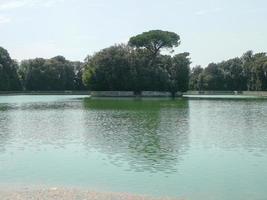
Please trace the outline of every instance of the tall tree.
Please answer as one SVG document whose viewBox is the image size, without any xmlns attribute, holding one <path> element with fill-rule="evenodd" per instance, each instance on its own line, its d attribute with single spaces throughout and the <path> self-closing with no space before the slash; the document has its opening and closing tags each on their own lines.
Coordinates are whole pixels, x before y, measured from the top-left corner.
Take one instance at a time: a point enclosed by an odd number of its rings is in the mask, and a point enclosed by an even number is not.
<svg viewBox="0 0 267 200">
<path fill-rule="evenodd" d="M 185 53 L 178 54 L 173 57 L 172 60 L 172 64 L 170 68 L 169 69 L 169 89 L 172 93 L 174 95 L 177 91 L 183 92 L 187 91 L 189 86 L 190 65 L 191 63 L 189 57 L 189 53 L 185 52 Z"/>
<path fill-rule="evenodd" d="M 190 73 L 190 77 L 189 88 L 191 90 L 196 90 L 200 91 L 203 90 L 203 83 L 201 79 L 202 75 L 203 69 L 202 67 L 198 65 L 193 68 L 192 69 Z"/>
<path fill-rule="evenodd" d="M 190 65 L 189 53 L 178 54 L 173 57 L 169 55 L 161 55 L 161 49 L 172 49 L 180 44 L 180 37 L 176 33 L 158 30 L 152 30 L 130 38 L 128 45 L 116 45 L 102 50 L 91 57 L 87 57 L 85 61 L 85 70 L 83 76 L 84 83 L 92 90 L 129 90 L 137 93 L 148 90 L 151 91 L 170 91 L 174 93 L 178 91 L 186 91 L 188 88 Z"/>
<path fill-rule="evenodd" d="M 246 79 L 246 90 L 253 90 L 253 86 L 251 80 L 252 82 L 251 76 L 252 78 L 252 69 L 254 60 L 253 55 L 253 51 L 250 50 L 250 51 L 245 52 L 241 58 L 242 62 L 242 66 L 244 71 L 244 75 Z"/>
<path fill-rule="evenodd" d="M 224 78 L 224 80 L 223 89 L 228 90 L 234 91 L 235 90 L 239 91 L 246 90 L 246 80 L 243 67 L 242 64 L 242 60 L 239 58 L 233 58 L 235 59 L 230 59 L 226 61 L 224 61 L 218 64 L 218 69 L 219 67 L 222 71 Z"/>
<path fill-rule="evenodd" d="M 117 45 L 105 49 L 97 53 L 92 57 L 87 60 L 86 64 L 86 69 L 83 76 L 84 83 L 92 90 L 103 90 L 101 91 L 110 90 L 132 90 L 132 82 L 130 60 L 130 48 L 125 45 Z"/>
<path fill-rule="evenodd" d="M 172 51 L 173 47 L 175 47 L 179 46 L 180 42 L 180 36 L 173 32 L 158 30 L 150 30 L 152 31 L 145 32 L 136 36 L 130 38 L 129 43 L 130 46 L 140 48 L 144 48 L 148 50 L 152 55 L 154 57 L 155 57 L 159 54 L 161 49 L 171 49 Z"/>
<path fill-rule="evenodd" d="M 47 75 L 47 69 L 44 67 L 45 59 L 41 58 L 35 58 L 37 59 L 24 60 L 22 61 L 19 69 L 19 73 L 21 77 L 24 89 L 27 90 L 48 90 L 46 83 L 48 78 Z"/>
<path fill-rule="evenodd" d="M 86 90 L 86 86 L 83 83 L 82 76 L 84 72 L 85 68 L 85 66 L 83 62 L 82 62 L 76 61 L 78 62 L 71 62 L 72 67 L 73 65 L 75 77 L 74 78 L 74 89 L 77 90 Z"/>
<path fill-rule="evenodd" d="M 13 60 L 11 58 L 8 52 L 8 51 L 1 47 L 0 48 L 0 91 L 17 90 L 21 90 L 21 86 L 17 72 L 18 64 Z"/>
<path fill-rule="evenodd" d="M 204 71 L 204 85 L 207 87 L 203 89 L 210 90 L 224 90 L 224 78 L 222 69 L 218 67 L 218 64 L 212 63 L 210 63 Z"/>
</svg>

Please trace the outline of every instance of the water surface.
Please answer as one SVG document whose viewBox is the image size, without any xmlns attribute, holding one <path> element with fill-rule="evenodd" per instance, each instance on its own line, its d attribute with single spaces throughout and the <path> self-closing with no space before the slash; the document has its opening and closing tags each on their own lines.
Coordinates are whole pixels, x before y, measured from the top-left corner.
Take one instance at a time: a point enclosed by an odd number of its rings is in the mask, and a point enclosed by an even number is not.
<svg viewBox="0 0 267 200">
<path fill-rule="evenodd" d="M 198 100 L 180 99 L 176 100 L 162 99 L 90 99 L 85 96 L 55 96 L 0 96 L 0 184 L 37 184 L 71 186 L 91 188 L 103 191 L 126 192 L 159 196 L 183 197 L 187 199 L 197 200 L 201 199 L 224 200 L 263 200 L 267 198 L 267 100 L 237 99 Z"/>
</svg>

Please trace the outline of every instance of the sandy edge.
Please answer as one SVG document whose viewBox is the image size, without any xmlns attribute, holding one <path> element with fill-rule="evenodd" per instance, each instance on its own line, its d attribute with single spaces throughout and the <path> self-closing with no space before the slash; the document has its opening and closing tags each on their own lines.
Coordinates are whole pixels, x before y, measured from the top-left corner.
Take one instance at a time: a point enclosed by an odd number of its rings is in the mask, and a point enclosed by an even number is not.
<svg viewBox="0 0 267 200">
<path fill-rule="evenodd" d="M 169 197 L 156 198 L 148 196 L 130 194 L 128 193 L 101 192 L 83 189 L 74 188 L 58 187 L 42 187 L 38 186 L 34 187 L 20 187 L 0 186 L 0 199 L 3 200 L 186 200 L 183 198 L 167 198 Z"/>
</svg>

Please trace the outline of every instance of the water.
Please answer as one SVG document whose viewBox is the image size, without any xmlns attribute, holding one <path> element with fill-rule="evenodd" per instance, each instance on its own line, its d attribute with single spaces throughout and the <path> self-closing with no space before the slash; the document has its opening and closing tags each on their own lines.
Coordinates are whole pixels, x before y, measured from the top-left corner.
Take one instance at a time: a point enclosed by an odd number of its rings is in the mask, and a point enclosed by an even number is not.
<svg viewBox="0 0 267 200">
<path fill-rule="evenodd" d="M 221 99 L 213 100 L 172 100 L 148 99 L 144 100 L 122 99 L 90 99 L 85 96 L 0 96 L 0 183 L 15 185 L 19 184 L 28 185 L 38 184 L 52 186 L 73 186 L 91 188 L 102 191 L 126 192 L 159 196 L 181 197 L 194 200 L 252 200 L 267 200 L 267 101 L 258 99 L 238 100 Z"/>
</svg>

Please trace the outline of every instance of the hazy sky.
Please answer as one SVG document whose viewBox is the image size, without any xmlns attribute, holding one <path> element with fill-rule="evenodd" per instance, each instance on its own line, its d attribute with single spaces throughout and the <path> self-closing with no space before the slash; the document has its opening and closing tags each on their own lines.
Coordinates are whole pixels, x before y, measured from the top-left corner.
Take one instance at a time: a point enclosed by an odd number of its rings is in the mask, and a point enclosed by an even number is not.
<svg viewBox="0 0 267 200">
<path fill-rule="evenodd" d="M 128 41 L 129 37 L 153 29 L 159 29 L 173 31 L 180 35 L 182 43 L 176 52 L 190 51 L 193 65 L 200 64 L 205 66 L 210 62 L 218 62 L 228 58 L 239 56 L 250 49 L 256 52 L 267 52 L 267 0 L 0 0 L 0 45 L 8 50 L 13 58 L 19 60 L 38 57 L 52 57 L 56 55 L 62 55 L 71 60 L 83 60 L 87 55 L 114 44 Z"/>
</svg>

